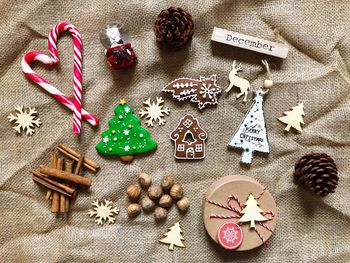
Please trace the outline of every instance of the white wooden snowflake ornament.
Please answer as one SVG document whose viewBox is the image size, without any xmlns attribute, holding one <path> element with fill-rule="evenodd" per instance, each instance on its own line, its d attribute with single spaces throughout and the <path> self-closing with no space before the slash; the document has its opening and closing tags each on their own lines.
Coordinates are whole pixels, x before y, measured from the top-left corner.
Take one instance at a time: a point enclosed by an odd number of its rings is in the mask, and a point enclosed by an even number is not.
<svg viewBox="0 0 350 263">
<path fill-rule="evenodd" d="M 168 107 L 164 107 L 163 102 L 164 104 L 164 100 L 160 97 L 156 97 L 156 103 L 155 101 L 151 102 L 151 98 L 149 98 L 142 103 L 146 105 L 145 110 L 141 109 L 140 108 L 139 114 L 142 119 L 145 115 L 146 117 L 146 125 L 149 126 L 154 126 L 154 125 L 158 120 L 158 125 L 164 125 L 165 123 L 164 114 L 168 115 L 170 114 L 170 110 Z"/>
<path fill-rule="evenodd" d="M 98 200 L 94 200 L 92 203 L 93 208 L 88 211 L 89 216 L 91 217 L 95 216 L 95 222 L 102 225 L 107 219 L 109 224 L 114 223 L 115 223 L 115 216 L 119 214 L 119 209 L 118 209 L 114 207 L 113 209 L 113 202 L 104 199 L 104 201 L 100 202 Z"/>
<path fill-rule="evenodd" d="M 27 135 L 32 135 L 34 132 L 34 126 L 38 127 L 42 124 L 40 119 L 36 117 L 37 112 L 35 108 L 30 108 L 29 106 L 28 111 L 24 110 L 24 106 L 20 105 L 22 106 L 16 106 L 15 108 L 16 112 L 14 116 L 12 113 L 8 116 L 10 122 L 16 121 L 13 123 L 18 125 L 13 127 L 18 133 L 20 133 L 25 130 Z"/>
</svg>

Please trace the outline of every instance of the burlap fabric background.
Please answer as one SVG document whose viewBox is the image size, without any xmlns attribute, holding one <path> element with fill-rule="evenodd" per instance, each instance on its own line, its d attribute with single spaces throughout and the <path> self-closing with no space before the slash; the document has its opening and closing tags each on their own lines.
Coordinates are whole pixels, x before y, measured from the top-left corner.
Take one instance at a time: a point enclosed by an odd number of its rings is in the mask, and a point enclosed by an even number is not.
<svg viewBox="0 0 350 263">
<path fill-rule="evenodd" d="M 0 54 L 1 125 L 0 222 L 0 262 L 236 262 L 350 262 L 349 150 L 349 126 L 350 102 L 349 98 L 350 40 L 349 1 L 89 1 L 5 1 L 1 1 Z M 265 114 L 270 138 L 271 154 L 266 157 L 256 154 L 251 168 L 239 166 L 240 151 L 227 151 L 227 143 L 250 105 L 235 100 L 235 89 L 229 94 L 222 94 L 217 107 L 210 107 L 200 113 L 192 103 L 179 103 L 160 91 L 162 86 L 177 77 L 217 74 L 221 87 L 226 88 L 233 59 L 243 62 L 244 70 L 240 75 L 249 79 L 256 90 L 266 76 L 258 54 L 210 42 L 213 26 L 225 28 L 272 40 L 274 27 L 279 29 L 283 40 L 291 47 L 288 58 L 282 61 L 271 59 L 275 85 L 265 102 Z M 278 205 L 279 219 L 276 230 L 270 241 L 271 247 L 244 253 L 231 253 L 223 250 L 208 238 L 202 222 L 202 204 L 205 191 L 214 181 L 223 176 L 238 173 L 257 178 L 267 184 Z M 94 128 L 85 122 L 80 139 L 72 133 L 72 113 L 21 74 L 20 61 L 25 52 L 32 50 L 47 52 L 47 37 L 51 26 L 62 20 L 70 21 L 80 29 L 84 45 L 84 107 L 100 118 L 100 127 Z M 156 152 L 136 159 L 132 164 L 123 164 L 118 160 L 103 158 L 96 153 L 95 146 L 113 113 L 118 97 L 125 97 L 135 109 L 139 109 L 144 99 L 162 95 L 172 111 L 165 126 L 148 129 L 159 145 Z M 58 143 L 68 144 L 100 163 L 102 167 L 97 175 L 84 173 L 94 181 L 91 189 L 81 192 L 68 217 L 57 217 L 51 213 L 42 189 L 32 181 L 27 169 L 49 162 L 49 154 Z M 128 203 L 125 192 L 126 187 L 135 180 L 140 172 L 147 172 L 158 182 L 162 176 L 170 174 L 182 183 L 191 202 L 190 211 L 182 217 L 173 206 L 165 224 L 157 225 L 151 215 L 142 215 L 134 220 L 129 220 L 125 211 Z M 340 182 L 335 194 L 322 199 L 300 190 L 292 181 L 293 165 L 300 156 L 311 151 L 325 152 L 334 157 L 339 168 Z M 195 33 L 191 46 L 176 52 L 161 51 L 156 45 L 152 25 L 159 11 L 171 5 L 182 6 L 192 14 L 195 22 Z M 139 64 L 133 69 L 114 71 L 107 67 L 98 35 L 105 22 L 118 19 L 124 22 L 132 34 L 134 47 L 139 57 Z M 198 118 L 209 135 L 206 160 L 194 162 L 175 162 L 173 155 L 173 145 L 168 135 L 185 113 L 191 113 Z M 59 42 L 60 64 L 50 71 L 38 65 L 34 68 L 67 94 L 72 93 L 72 39 L 67 33 Z M 33 136 L 17 135 L 6 118 L 17 104 L 36 107 L 43 123 Z M 114 225 L 97 226 L 86 214 L 93 198 L 109 198 L 122 210 Z M 305 103 L 304 134 L 283 133 L 284 125 L 275 119 L 300 101 Z M 187 248 L 171 252 L 157 240 L 171 225 L 181 219 Z"/>
</svg>

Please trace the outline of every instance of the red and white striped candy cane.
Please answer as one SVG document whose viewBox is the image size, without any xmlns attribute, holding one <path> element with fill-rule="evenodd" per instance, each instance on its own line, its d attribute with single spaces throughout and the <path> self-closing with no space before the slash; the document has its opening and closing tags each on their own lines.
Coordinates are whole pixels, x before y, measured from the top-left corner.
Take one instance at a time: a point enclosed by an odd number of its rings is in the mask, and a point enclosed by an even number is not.
<svg viewBox="0 0 350 263">
<path fill-rule="evenodd" d="M 67 22 L 60 22 L 51 29 L 49 35 L 48 42 L 48 46 L 51 57 L 56 65 L 59 62 L 57 46 L 57 41 L 60 33 L 67 30 L 70 32 L 73 38 L 74 54 L 74 81 L 73 79 L 74 87 L 74 96 L 73 103 L 75 107 L 73 112 L 73 133 L 79 134 L 81 130 L 81 124 L 82 92 L 82 57 L 81 53 L 82 49 L 82 43 L 80 34 L 77 28 L 73 25 Z"/>
<path fill-rule="evenodd" d="M 39 85 L 53 96 L 53 97 L 74 112 L 75 106 L 72 100 L 67 96 L 58 90 L 57 88 L 50 84 L 47 80 L 36 73 L 32 70 L 31 65 L 34 61 L 38 61 L 42 62 L 45 66 L 51 66 L 55 63 L 52 58 L 40 52 L 29 52 L 22 58 L 22 69 L 24 74 L 27 78 L 32 80 Z M 92 114 L 88 113 L 85 109 L 82 109 L 82 118 L 88 121 L 91 125 L 96 126 L 99 122 L 98 118 Z"/>
<path fill-rule="evenodd" d="M 82 108 L 82 56 L 81 58 L 82 44 L 80 34 L 77 28 L 69 23 L 65 22 L 61 22 L 52 28 L 49 35 L 48 47 L 50 52 L 50 57 L 42 53 L 36 52 L 30 52 L 26 54 L 22 60 L 22 70 L 27 78 L 31 79 L 50 93 L 59 101 L 74 112 L 73 129 L 74 133 L 79 134 L 81 130 L 81 119 L 82 117 L 94 126 L 98 124 L 98 120 L 94 115 L 90 114 L 83 109 Z M 48 81 L 37 74 L 31 69 L 32 62 L 36 60 L 41 62 L 48 66 L 56 64 L 59 62 L 57 47 L 57 40 L 60 32 L 66 31 L 67 30 L 73 35 L 74 53 L 74 97 L 73 101 L 48 82 Z"/>
</svg>

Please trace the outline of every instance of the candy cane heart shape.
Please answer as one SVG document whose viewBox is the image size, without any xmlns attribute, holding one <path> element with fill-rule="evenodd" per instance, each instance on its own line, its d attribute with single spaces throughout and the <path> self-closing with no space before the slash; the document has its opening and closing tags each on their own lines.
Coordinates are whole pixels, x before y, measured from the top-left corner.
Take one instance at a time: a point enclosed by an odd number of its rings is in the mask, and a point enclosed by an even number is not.
<svg viewBox="0 0 350 263">
<path fill-rule="evenodd" d="M 52 28 L 49 35 L 48 47 L 50 52 L 51 57 L 39 52 L 30 52 L 26 54 L 22 60 L 22 70 L 27 78 L 31 79 L 47 91 L 63 104 L 73 111 L 73 129 L 74 133 L 79 134 L 81 130 L 81 119 L 84 118 L 91 124 L 95 126 L 98 125 L 98 119 L 93 115 L 82 109 L 82 55 L 81 57 L 82 45 L 81 38 L 77 28 L 69 23 L 65 22 L 61 22 Z M 59 62 L 57 47 L 57 40 L 60 32 L 66 31 L 67 30 L 73 35 L 74 55 L 74 97 L 73 101 L 48 82 L 48 81 L 37 74 L 30 68 L 33 61 L 39 61 L 43 63 L 47 66 L 51 66 Z"/>
<path fill-rule="evenodd" d="M 73 111 L 75 110 L 75 106 L 72 100 L 67 96 L 61 92 L 55 87 L 48 82 L 47 80 L 36 73 L 32 70 L 31 65 L 34 61 L 40 61 L 46 66 L 50 67 L 50 66 L 54 65 L 54 61 L 47 55 L 40 52 L 29 52 L 22 58 L 22 69 L 24 74 L 27 78 L 32 80 L 52 95 L 54 98 Z M 82 110 L 82 118 L 88 121 L 91 125 L 96 126 L 98 125 L 99 121 L 97 117 L 83 109 Z"/>
</svg>

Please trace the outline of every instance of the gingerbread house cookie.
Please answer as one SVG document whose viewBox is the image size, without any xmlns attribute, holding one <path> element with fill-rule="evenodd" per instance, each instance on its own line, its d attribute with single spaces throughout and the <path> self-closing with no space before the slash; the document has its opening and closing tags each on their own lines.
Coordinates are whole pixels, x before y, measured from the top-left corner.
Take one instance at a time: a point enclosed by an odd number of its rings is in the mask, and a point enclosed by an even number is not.
<svg viewBox="0 0 350 263">
<path fill-rule="evenodd" d="M 208 137 L 207 133 L 204 129 L 200 127 L 198 120 L 190 114 L 183 117 L 180 121 L 177 127 L 173 131 L 170 136 L 173 141 L 174 141 L 175 145 L 175 153 L 174 155 L 176 159 L 189 159 L 187 160 L 196 159 L 203 159 L 205 156 L 205 141 Z"/>
</svg>

